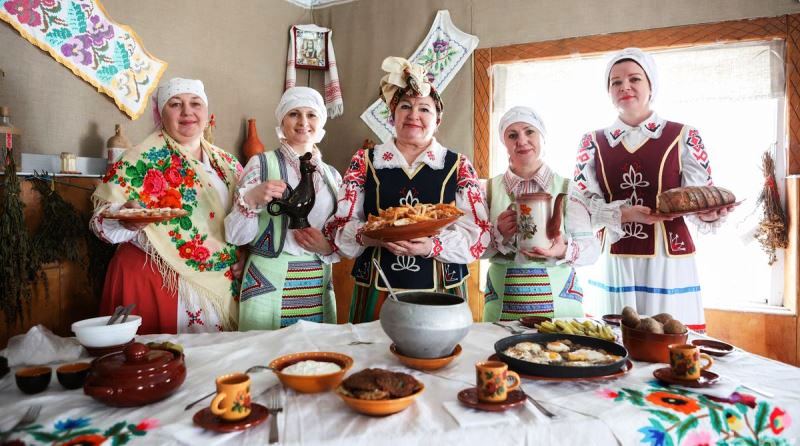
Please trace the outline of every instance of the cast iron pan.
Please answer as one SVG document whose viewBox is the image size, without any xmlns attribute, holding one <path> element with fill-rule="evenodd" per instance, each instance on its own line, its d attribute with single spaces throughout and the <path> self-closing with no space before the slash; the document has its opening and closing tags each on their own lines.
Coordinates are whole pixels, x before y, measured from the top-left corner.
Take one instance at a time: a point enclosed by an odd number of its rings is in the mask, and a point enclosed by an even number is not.
<svg viewBox="0 0 800 446">
<path fill-rule="evenodd" d="M 553 333 L 533 333 L 510 336 L 499 340 L 495 343 L 494 348 L 501 361 L 507 363 L 510 369 L 522 374 L 560 378 L 580 378 L 602 376 L 617 372 L 626 364 L 628 357 L 628 352 L 623 346 L 612 342 L 596 338 L 583 336 Z M 546 343 L 555 341 L 567 339 L 574 343 L 587 347 L 602 349 L 610 354 L 617 355 L 622 358 L 610 364 L 582 367 L 538 364 L 510 357 L 503 353 L 507 348 L 522 342 Z"/>
</svg>

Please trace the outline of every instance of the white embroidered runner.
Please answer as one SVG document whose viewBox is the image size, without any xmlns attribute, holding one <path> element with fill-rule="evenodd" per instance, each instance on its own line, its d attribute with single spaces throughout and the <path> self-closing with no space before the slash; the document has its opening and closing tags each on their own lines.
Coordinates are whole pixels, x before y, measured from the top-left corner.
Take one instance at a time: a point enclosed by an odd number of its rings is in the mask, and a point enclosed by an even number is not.
<svg viewBox="0 0 800 446">
<path fill-rule="evenodd" d="M 99 0 L 0 0 L 0 19 L 7 22 L 31 43 L 48 53 L 78 76 L 112 98 L 119 108 L 133 119 L 138 118 L 145 110 L 147 101 L 168 64 L 149 54 L 143 47 L 139 38 L 132 29 L 111 20 Z"/>
<path fill-rule="evenodd" d="M 447 10 L 440 10 L 437 14 L 430 30 L 426 37 L 408 60 L 425 67 L 429 78 L 433 78 L 433 84 L 438 92 L 442 92 L 467 60 L 478 44 L 479 39 L 473 35 L 467 34 L 455 27 Z M 394 127 L 388 122 L 389 114 L 388 108 L 382 100 L 376 100 L 366 111 L 362 113 L 361 118 L 384 143 L 394 138 Z"/>
</svg>

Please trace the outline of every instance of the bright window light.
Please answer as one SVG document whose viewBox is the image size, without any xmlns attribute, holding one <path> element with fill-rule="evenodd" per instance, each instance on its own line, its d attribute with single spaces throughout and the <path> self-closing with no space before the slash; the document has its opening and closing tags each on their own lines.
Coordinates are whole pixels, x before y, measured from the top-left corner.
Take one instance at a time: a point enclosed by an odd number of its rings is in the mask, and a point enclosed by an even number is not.
<svg viewBox="0 0 800 446">
<path fill-rule="evenodd" d="M 664 51 L 653 53 L 659 71 L 660 85 L 652 108 L 663 118 L 692 125 L 699 130 L 710 159 L 714 184 L 733 190 L 738 200 L 745 200 L 715 234 L 699 234 L 690 222 L 697 250 L 697 259 L 705 307 L 740 308 L 754 304 L 783 305 L 783 258 L 771 266 L 753 234 L 760 216 L 758 199 L 764 179 L 761 170 L 761 157 L 764 151 L 773 148 L 775 157 L 777 182 L 783 188 L 785 174 L 784 81 L 784 41 L 764 41 L 740 44 L 723 44 Z M 507 167 L 507 155 L 497 132 L 498 121 L 505 111 L 516 105 L 532 106 L 542 116 L 548 133 L 545 149 L 545 161 L 562 176 L 572 178 L 577 149 L 582 134 L 611 125 L 617 116 L 607 93 L 603 76 L 608 56 L 597 56 L 497 65 L 492 69 L 494 88 L 490 166 L 492 176 L 502 173 Z M 591 288 L 584 286 L 587 300 L 591 299 Z M 584 268 L 580 273 L 585 281 L 589 272 Z"/>
</svg>

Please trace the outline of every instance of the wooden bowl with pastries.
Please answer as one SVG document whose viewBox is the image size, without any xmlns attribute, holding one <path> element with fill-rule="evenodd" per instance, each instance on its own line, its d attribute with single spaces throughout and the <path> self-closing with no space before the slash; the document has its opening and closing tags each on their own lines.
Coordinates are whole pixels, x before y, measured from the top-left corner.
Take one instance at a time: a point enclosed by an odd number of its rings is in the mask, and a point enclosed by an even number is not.
<svg viewBox="0 0 800 446">
<path fill-rule="evenodd" d="M 371 416 L 387 416 L 404 410 L 411 405 L 416 397 L 423 393 L 424 385 L 409 374 L 380 369 L 365 369 L 348 377 L 336 390 L 336 394 L 354 411 Z"/>
<path fill-rule="evenodd" d="M 440 203 L 436 204 L 417 204 L 413 206 L 406 205 L 388 208 L 379 211 L 379 215 L 369 215 L 365 225 L 363 235 L 370 238 L 387 242 L 397 241 L 435 235 L 441 230 L 458 220 L 464 213 L 453 204 Z"/>
</svg>

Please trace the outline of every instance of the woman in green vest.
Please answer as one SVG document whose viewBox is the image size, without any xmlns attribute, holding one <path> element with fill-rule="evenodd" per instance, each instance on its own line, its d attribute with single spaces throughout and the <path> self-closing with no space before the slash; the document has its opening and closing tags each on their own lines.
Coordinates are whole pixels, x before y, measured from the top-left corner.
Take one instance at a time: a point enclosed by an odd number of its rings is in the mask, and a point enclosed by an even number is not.
<svg viewBox="0 0 800 446">
<path fill-rule="evenodd" d="M 557 174 L 543 161 L 542 152 L 546 133 L 544 123 L 533 109 L 526 107 L 513 107 L 500 120 L 499 131 L 509 158 L 509 166 L 506 172 L 491 179 L 487 185 L 487 194 L 490 218 L 495 223 L 492 233 L 492 246 L 484 257 L 490 261 L 485 294 L 484 321 L 511 321 L 527 316 L 568 317 L 584 317 L 582 290 L 577 280 L 574 267 L 593 263 L 599 255 L 600 245 L 591 228 L 589 214 L 581 193 L 571 193 L 570 181 Z M 530 250 L 518 249 L 517 211 L 514 205 L 516 197 L 532 193 L 545 193 L 551 195 L 550 210 L 558 194 L 567 194 L 559 235 L 553 239 L 550 247 L 535 247 Z"/>
<path fill-rule="evenodd" d="M 323 323 L 336 323 L 336 308 L 331 276 L 331 264 L 340 259 L 320 230 L 324 222 L 336 211 L 336 195 L 342 178 L 335 169 L 323 162 L 321 154 L 316 145 L 323 137 L 327 113 L 322 97 L 316 90 L 305 87 L 291 87 L 283 95 L 274 115 L 281 126 L 276 128 L 280 142 L 279 148 L 252 157 L 246 165 L 235 195 L 233 208 L 225 220 L 226 238 L 231 243 L 247 246 L 250 256 L 245 268 L 239 302 L 239 330 L 280 329 L 301 320 Z M 313 178 L 315 193 L 315 204 L 308 217 L 311 228 L 289 231 L 287 216 L 272 216 L 264 209 L 273 199 L 285 197 L 288 185 L 295 189 L 300 181 L 300 156 L 310 152 L 316 168 Z"/>
</svg>

